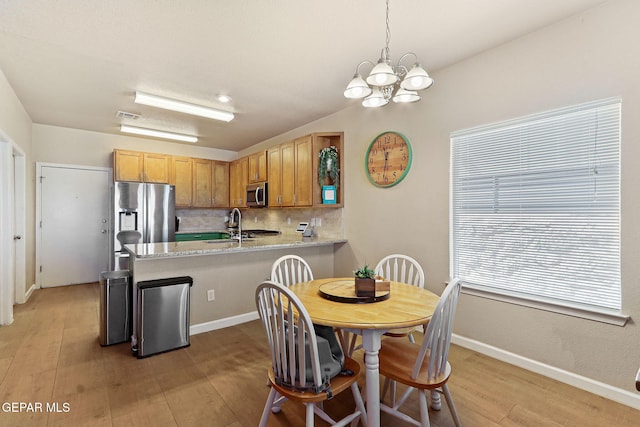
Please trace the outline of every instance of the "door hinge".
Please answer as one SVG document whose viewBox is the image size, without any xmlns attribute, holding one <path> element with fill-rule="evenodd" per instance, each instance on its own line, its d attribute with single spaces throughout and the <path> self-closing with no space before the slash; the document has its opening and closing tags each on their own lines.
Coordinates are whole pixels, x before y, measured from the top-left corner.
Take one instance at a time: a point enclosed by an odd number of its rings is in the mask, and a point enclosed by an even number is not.
<svg viewBox="0 0 640 427">
<path fill-rule="evenodd" d="M 39 269 L 40 274 L 43 270 L 42 264 L 39 268 Z"/>
<path fill-rule="evenodd" d="M 43 179 L 47 177 L 44 176 L 40 176 L 39 179 L 40 177 L 40 183 L 42 184 L 43 183 Z"/>
<path fill-rule="evenodd" d="M 42 228 L 42 222 L 41 220 L 39 224 L 40 228 Z"/>
</svg>

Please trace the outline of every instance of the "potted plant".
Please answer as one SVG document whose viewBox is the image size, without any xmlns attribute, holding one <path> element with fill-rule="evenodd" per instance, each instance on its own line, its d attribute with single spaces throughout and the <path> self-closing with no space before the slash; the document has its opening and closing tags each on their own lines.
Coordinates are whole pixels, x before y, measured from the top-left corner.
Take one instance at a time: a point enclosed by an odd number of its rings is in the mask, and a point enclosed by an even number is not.
<svg viewBox="0 0 640 427">
<path fill-rule="evenodd" d="M 355 288 L 356 296 L 361 297 L 375 297 L 375 271 L 371 269 L 365 263 L 364 267 L 359 268 L 353 272 L 355 277 Z"/>
<path fill-rule="evenodd" d="M 319 159 L 318 173 L 319 183 L 322 188 L 323 203 L 336 203 L 336 190 L 339 184 L 339 164 L 337 147 L 333 146 L 322 148 L 319 154 Z M 324 185 L 327 178 L 331 179 L 332 185 Z"/>
</svg>

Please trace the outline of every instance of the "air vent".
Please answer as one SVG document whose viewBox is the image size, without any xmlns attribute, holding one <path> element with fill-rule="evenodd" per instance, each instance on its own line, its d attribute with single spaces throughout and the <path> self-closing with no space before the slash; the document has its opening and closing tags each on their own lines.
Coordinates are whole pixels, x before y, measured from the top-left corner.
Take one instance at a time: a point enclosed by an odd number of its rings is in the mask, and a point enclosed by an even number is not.
<svg viewBox="0 0 640 427">
<path fill-rule="evenodd" d="M 117 111 L 116 115 L 118 118 L 125 119 L 137 120 L 140 116 L 141 115 L 133 113 L 122 111 Z"/>
</svg>

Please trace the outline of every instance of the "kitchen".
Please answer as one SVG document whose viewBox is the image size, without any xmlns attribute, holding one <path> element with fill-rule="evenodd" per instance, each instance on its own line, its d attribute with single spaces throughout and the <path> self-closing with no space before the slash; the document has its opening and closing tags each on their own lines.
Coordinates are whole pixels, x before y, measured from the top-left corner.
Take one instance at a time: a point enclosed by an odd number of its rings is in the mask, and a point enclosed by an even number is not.
<svg viewBox="0 0 640 427">
<path fill-rule="evenodd" d="M 635 219 L 640 208 L 640 195 L 635 189 L 640 153 L 636 143 L 640 130 L 635 118 L 640 110 L 640 96 L 635 75 L 638 68 L 636 49 L 637 31 L 634 18 L 640 14 L 639 6 L 633 1 L 611 1 L 431 73 L 436 81 L 420 103 L 408 107 L 389 105 L 385 110 L 363 111 L 359 103 L 321 118 L 317 117 L 277 133 L 239 151 L 173 143 L 44 124 L 28 116 L 18 96 L 19 84 L 3 75 L 0 85 L 0 130 L 19 146 L 27 160 L 26 249 L 25 281 L 27 290 L 35 281 L 35 161 L 111 168 L 113 149 L 121 149 L 229 161 L 314 132 L 344 131 L 344 206 L 339 217 L 326 221 L 327 210 L 271 210 L 278 218 L 273 220 L 260 210 L 257 224 L 251 209 L 246 217 L 261 229 L 260 220 L 269 228 L 277 221 L 286 227 L 289 216 L 293 227 L 299 222 L 322 216 L 322 226 L 337 220 L 347 242 L 335 249 L 332 275 L 347 275 L 357 265 L 395 251 L 413 254 L 427 271 L 427 286 L 438 294 L 449 277 L 449 136 L 456 130 L 592 100 L 616 96 L 623 97 L 622 192 L 622 216 L 623 231 L 621 256 L 624 312 L 634 318 L 640 306 L 637 279 L 640 269 L 634 259 L 640 250 L 639 228 Z M 622 328 L 471 296 L 462 295 L 454 332 L 495 357 L 516 358 L 534 370 L 561 371 L 563 379 L 607 394 L 612 388 L 617 398 L 637 407 L 633 395 L 632 378 L 637 371 L 640 346 L 634 322 Z M 399 130 L 411 139 L 415 162 L 404 181 L 391 189 L 378 189 L 369 184 L 363 168 L 364 154 L 373 137 L 386 130 Z M 217 213 L 192 210 L 179 216 L 193 219 L 193 224 L 224 223 L 225 210 Z M 356 53 L 347 65 L 351 69 L 362 55 Z"/>
</svg>

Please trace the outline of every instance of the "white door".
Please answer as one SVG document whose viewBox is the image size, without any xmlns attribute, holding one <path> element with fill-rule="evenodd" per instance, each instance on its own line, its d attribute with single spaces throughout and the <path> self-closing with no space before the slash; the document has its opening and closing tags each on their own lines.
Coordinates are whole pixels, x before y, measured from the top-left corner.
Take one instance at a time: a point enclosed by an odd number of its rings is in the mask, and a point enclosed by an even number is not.
<svg viewBox="0 0 640 427">
<path fill-rule="evenodd" d="M 108 270 L 109 262 L 109 237 L 110 191 L 111 177 L 108 169 L 94 169 L 62 165 L 60 166 L 42 166 L 41 171 L 41 226 L 40 287 L 47 287 L 94 282 L 98 281 L 100 272 Z"/>
</svg>

